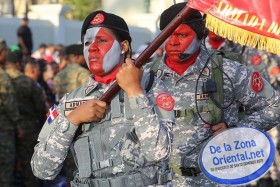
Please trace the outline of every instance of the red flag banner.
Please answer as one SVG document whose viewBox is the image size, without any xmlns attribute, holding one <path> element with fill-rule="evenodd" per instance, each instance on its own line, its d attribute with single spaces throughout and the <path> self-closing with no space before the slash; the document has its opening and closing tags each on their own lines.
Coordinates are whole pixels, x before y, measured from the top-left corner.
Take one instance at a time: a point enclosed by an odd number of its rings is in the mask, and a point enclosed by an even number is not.
<svg viewBox="0 0 280 187">
<path fill-rule="evenodd" d="M 208 29 L 221 36 L 228 39 L 241 44 L 259 48 L 265 50 L 269 52 L 275 53 L 280 55 L 280 11 L 279 0 L 246 0 L 242 1 L 238 0 L 188 0 L 190 1 L 186 4 L 190 7 L 198 10 L 206 14 L 206 25 Z"/>
</svg>

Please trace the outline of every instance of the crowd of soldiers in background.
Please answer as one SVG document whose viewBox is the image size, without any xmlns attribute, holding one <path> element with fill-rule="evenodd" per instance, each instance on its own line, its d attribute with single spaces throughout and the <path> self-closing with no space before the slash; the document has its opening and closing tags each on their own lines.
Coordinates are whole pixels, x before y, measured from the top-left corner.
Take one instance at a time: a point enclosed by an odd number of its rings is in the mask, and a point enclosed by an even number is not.
<svg viewBox="0 0 280 187">
<path fill-rule="evenodd" d="M 248 67 L 250 67 L 259 72 L 264 79 L 271 84 L 274 88 L 280 92 L 280 56 L 259 49 L 246 46 L 243 46 L 228 40 L 219 36 L 214 33 L 209 31 L 208 37 L 205 40 L 205 44 L 206 48 L 211 49 L 217 50 L 228 53 L 234 55 L 239 58 L 240 63 Z M 275 187 L 280 186 L 280 159 L 279 155 L 280 147 L 280 125 L 272 129 L 268 132 L 275 144 L 277 152 L 276 155 L 275 160 L 273 164 L 270 168 L 268 173 L 259 180 L 252 183 L 251 186 L 266 187 L 270 186 Z M 240 109 L 240 115 L 242 118 L 242 109 Z"/>
<path fill-rule="evenodd" d="M 0 39 L 0 125 L 0 145 L 0 183 L 6 187 L 12 180 L 15 186 L 52 186 L 55 182 L 40 181 L 33 176 L 30 165 L 30 161 L 37 141 L 38 135 L 46 119 L 46 115 L 50 107 L 57 103 L 63 95 L 76 87 L 82 86 L 91 72 L 82 66 L 86 66 L 83 56 L 83 49 L 82 44 L 74 44 L 66 47 L 62 45 L 44 44 L 40 45 L 39 49 L 34 52 L 30 55 L 24 55 L 21 49 L 18 45 L 7 46 L 4 39 Z M 63 170 L 61 176 L 65 176 L 64 169 Z"/>
<path fill-rule="evenodd" d="M 6 152 L 0 152 L 0 181 L 13 180 L 14 186 L 57 186 L 58 182 L 48 181 L 40 181 L 33 176 L 30 166 L 30 162 L 37 139 L 39 133 L 46 119 L 46 114 L 51 106 L 57 103 L 64 94 L 84 84 L 90 74 L 83 57 L 83 48 L 82 44 L 74 44 L 69 46 L 48 44 L 41 44 L 39 48 L 30 55 L 25 55 L 17 45 L 7 46 L 4 39 L 0 39 L 0 66 L 7 74 L 9 79 L 11 79 L 11 85 L 5 85 L 5 82 L 0 82 L 0 84 L 7 86 L 12 86 L 15 93 L 11 103 L 15 103 L 18 108 L 19 119 L 5 121 L 1 121 L 0 130 L 2 133 L 0 144 L 5 144 Z M 209 36 L 205 41 L 205 45 L 209 50 L 213 49 L 237 53 L 242 57 L 241 61 L 244 65 L 249 66 L 260 72 L 265 79 L 273 85 L 275 89 L 280 90 L 280 57 L 274 54 L 252 48 L 242 46 L 222 38 L 210 32 Z M 279 171 L 280 167 L 279 163 L 278 152 L 275 164 L 271 169 L 268 175 L 251 186 L 267 186 L 270 180 L 275 182 L 279 180 Z M 75 168 L 73 159 L 67 158 L 66 166 L 62 170 L 60 177 L 64 177 L 66 181 L 70 181 L 74 168 Z M 151 57 L 147 65 L 154 63 L 164 54 L 164 48 L 159 48 Z M 275 127 L 270 133 L 276 144 L 279 148 L 278 139 L 280 135 Z M 133 56 L 135 59 L 150 43 L 145 43 L 136 50 Z M 0 97 L 0 120 L 4 120 L 1 115 L 6 115 L 1 108 L 5 102 Z M 13 131 L 13 133 L 7 133 L 4 137 L 3 132 Z M 9 136 L 15 135 L 13 141 Z M 5 158 L 5 164 L 1 159 Z M 263 185 L 260 181 L 265 181 Z M 13 176 L 11 179 L 11 170 Z M 16 125 L 11 124 L 16 122 Z"/>
</svg>

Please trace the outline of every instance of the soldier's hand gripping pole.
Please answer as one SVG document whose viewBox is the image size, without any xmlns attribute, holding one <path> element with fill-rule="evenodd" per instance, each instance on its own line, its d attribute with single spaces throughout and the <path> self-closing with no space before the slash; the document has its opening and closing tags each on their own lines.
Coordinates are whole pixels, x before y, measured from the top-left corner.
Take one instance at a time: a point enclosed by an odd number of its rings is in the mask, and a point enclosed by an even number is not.
<svg viewBox="0 0 280 187">
<path fill-rule="evenodd" d="M 186 5 L 177 15 L 165 28 L 151 43 L 136 59 L 135 62 L 136 67 L 141 68 L 150 57 L 161 45 L 172 33 L 194 9 L 191 8 Z M 120 86 L 115 81 L 109 88 L 100 98 L 100 100 L 109 103 L 114 95 L 120 90 Z"/>
</svg>

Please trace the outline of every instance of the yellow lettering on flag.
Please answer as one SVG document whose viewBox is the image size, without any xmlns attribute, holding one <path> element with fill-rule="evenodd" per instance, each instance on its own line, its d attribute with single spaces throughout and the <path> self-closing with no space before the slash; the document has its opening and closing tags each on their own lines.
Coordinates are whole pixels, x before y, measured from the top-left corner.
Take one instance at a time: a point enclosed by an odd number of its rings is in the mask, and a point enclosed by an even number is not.
<svg viewBox="0 0 280 187">
<path fill-rule="evenodd" d="M 277 35 L 280 35 L 280 26 L 275 34 Z"/>
<path fill-rule="evenodd" d="M 263 30 L 264 25 L 265 23 L 265 19 L 262 19 L 262 22 L 259 28 L 259 30 Z"/>
<path fill-rule="evenodd" d="M 273 21 L 269 28 L 268 28 L 267 32 L 270 33 L 276 33 L 276 31 L 278 28 L 278 24 L 277 23 Z"/>
<path fill-rule="evenodd" d="M 247 22 L 249 14 L 247 13 L 246 15 L 245 13 L 245 17 L 243 23 L 245 25 L 247 25 Z"/>
<path fill-rule="evenodd" d="M 252 17 L 249 22 L 248 25 L 249 26 L 253 27 L 257 25 L 258 21 L 258 18 L 256 16 L 252 16 Z"/>
<path fill-rule="evenodd" d="M 222 9 L 223 2 L 220 2 L 217 8 L 218 12 L 221 12 L 221 7 Z"/>
<path fill-rule="evenodd" d="M 276 33 L 278 28 L 279 28 L 278 25 L 278 23 L 275 23 L 275 25 L 272 31 L 272 33 Z"/>
<path fill-rule="evenodd" d="M 235 7 L 231 13 L 231 17 L 229 18 L 234 19 L 234 16 L 236 16 L 238 11 L 237 7 L 236 9 Z"/>
<path fill-rule="evenodd" d="M 238 10 L 236 17 L 234 18 L 235 22 L 236 20 L 237 22 L 242 14 L 242 11 L 240 10 Z"/>
<path fill-rule="evenodd" d="M 229 8 L 229 7 L 228 3 L 224 8 L 222 12 L 221 11 L 221 15 L 222 15 L 226 16 L 227 12 Z"/>
</svg>

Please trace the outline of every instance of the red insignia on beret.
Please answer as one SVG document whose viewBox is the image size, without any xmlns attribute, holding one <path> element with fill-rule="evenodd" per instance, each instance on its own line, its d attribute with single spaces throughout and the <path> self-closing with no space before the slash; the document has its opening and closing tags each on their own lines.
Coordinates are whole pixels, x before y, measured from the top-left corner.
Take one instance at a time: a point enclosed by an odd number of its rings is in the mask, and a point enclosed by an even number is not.
<svg viewBox="0 0 280 187">
<path fill-rule="evenodd" d="M 105 19 L 103 14 L 99 13 L 92 19 L 93 20 L 89 23 L 94 24 L 100 24 L 104 22 L 104 18 Z"/>
<path fill-rule="evenodd" d="M 262 60 L 260 55 L 258 54 L 256 54 L 251 57 L 251 61 L 252 65 L 256 66 L 260 64 L 261 64 L 261 62 Z"/>
<path fill-rule="evenodd" d="M 253 72 L 251 78 L 251 86 L 253 90 L 257 93 L 263 90 L 264 86 L 264 81 L 258 72 Z"/>
<path fill-rule="evenodd" d="M 156 98 L 156 102 L 159 107 L 165 110 L 172 110 L 174 107 L 175 102 L 171 95 L 169 93 L 163 92 L 159 94 L 158 94 Z"/>
</svg>

